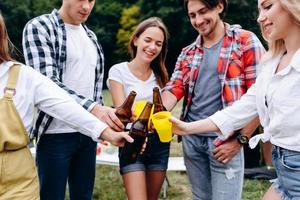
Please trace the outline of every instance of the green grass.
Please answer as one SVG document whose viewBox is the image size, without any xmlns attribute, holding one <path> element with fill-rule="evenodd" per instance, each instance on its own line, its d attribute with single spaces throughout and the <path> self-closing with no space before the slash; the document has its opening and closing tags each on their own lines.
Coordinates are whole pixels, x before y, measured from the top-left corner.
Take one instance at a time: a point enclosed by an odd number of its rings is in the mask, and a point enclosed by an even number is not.
<svg viewBox="0 0 300 200">
<path fill-rule="evenodd" d="M 125 191 L 122 184 L 122 180 L 120 174 L 119 176 L 118 167 L 102 166 L 97 166 L 97 174 L 96 179 L 93 196 L 93 200 L 125 200 L 126 198 Z M 177 172 L 168 172 L 167 174 L 170 185 L 167 192 L 167 200 L 187 200 L 192 199 L 189 182 L 185 173 Z M 249 180 L 245 179 L 244 182 L 242 197 L 242 200 L 260 200 L 263 196 L 263 195 L 270 185 L 269 181 L 261 180 Z M 162 200 L 162 193 L 159 199 Z"/>
<path fill-rule="evenodd" d="M 96 172 L 96 179 L 93 197 L 94 200 L 125 200 L 126 198 L 124 188 L 122 184 L 122 180 L 117 167 L 106 166 L 102 166 L 98 165 Z M 187 177 L 185 173 L 175 172 L 168 172 L 167 174 L 170 184 L 167 194 L 167 199 L 172 200 L 185 200 L 192 199 L 191 195 L 190 186 Z M 261 199 L 263 195 L 270 185 L 269 181 L 257 180 L 244 180 L 243 192 L 242 197 L 243 200 L 257 200 Z M 177 156 L 182 155 L 181 148 L 181 144 L 179 144 L 174 140 L 171 146 L 171 156 Z M 106 105 L 111 105 L 111 98 L 108 91 L 104 91 L 104 100 Z M 180 112 L 180 106 L 178 106 L 173 113 L 174 115 L 178 117 Z M 162 199 L 162 197 L 159 198 Z"/>
</svg>

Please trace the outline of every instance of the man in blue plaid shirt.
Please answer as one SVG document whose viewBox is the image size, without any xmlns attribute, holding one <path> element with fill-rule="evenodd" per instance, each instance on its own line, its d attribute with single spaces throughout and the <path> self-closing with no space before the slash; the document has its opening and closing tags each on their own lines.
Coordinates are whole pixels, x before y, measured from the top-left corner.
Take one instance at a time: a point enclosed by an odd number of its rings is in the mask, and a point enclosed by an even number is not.
<svg viewBox="0 0 300 200">
<path fill-rule="evenodd" d="M 95 0 L 63 0 L 62 5 L 59 10 L 54 9 L 52 13 L 39 16 L 28 22 L 24 29 L 23 36 L 23 48 L 26 64 L 31 66 L 51 79 L 62 88 L 66 90 L 76 101 L 102 121 L 106 122 L 109 126 L 117 131 L 121 131 L 124 127 L 115 114 L 113 109 L 108 107 L 102 106 L 102 98 L 101 94 L 103 81 L 104 60 L 103 51 L 94 33 L 83 24 L 89 16 L 95 3 Z M 40 187 L 40 191 L 41 199 L 58 200 L 63 200 L 65 197 L 66 183 L 68 179 L 70 199 L 86 200 L 91 199 L 94 184 L 95 172 L 96 143 L 90 138 L 78 132 L 57 119 L 53 119 L 44 113 L 40 112 L 39 113 L 34 132 L 40 136 L 37 148 L 37 159 Z"/>
</svg>

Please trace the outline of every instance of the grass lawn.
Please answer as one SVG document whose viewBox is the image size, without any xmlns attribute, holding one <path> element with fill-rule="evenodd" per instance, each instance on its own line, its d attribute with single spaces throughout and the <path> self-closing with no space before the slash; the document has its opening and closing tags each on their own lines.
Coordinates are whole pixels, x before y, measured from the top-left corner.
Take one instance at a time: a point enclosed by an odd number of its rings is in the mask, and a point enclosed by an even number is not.
<svg viewBox="0 0 300 200">
<path fill-rule="evenodd" d="M 93 200 L 125 200 L 126 198 L 124 189 L 122 184 L 122 180 L 117 167 L 105 166 L 101 166 L 97 165 L 96 178 Z M 186 200 L 191 199 L 191 193 L 189 183 L 187 177 L 185 173 L 175 172 L 168 172 L 167 174 L 170 184 L 167 194 L 167 199 L 172 200 Z M 244 180 L 242 200 L 257 200 L 261 199 L 263 195 L 270 185 L 269 181 L 257 180 Z M 171 146 L 171 156 L 182 155 L 181 150 L 181 144 L 179 144 L 174 140 Z M 104 100 L 106 105 L 111 105 L 111 98 L 108 91 L 104 91 Z M 180 110 L 179 105 L 173 113 L 175 116 L 179 116 Z M 159 199 L 163 199 L 162 197 Z"/>
</svg>

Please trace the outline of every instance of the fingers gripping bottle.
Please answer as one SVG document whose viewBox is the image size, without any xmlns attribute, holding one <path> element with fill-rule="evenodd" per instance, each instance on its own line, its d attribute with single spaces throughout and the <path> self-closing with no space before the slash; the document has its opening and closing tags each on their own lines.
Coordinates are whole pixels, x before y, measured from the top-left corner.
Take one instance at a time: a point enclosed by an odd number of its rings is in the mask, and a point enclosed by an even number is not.
<svg viewBox="0 0 300 200">
<path fill-rule="evenodd" d="M 124 125 L 125 127 L 130 121 L 130 119 L 132 115 L 132 106 L 134 102 L 134 100 L 137 94 L 135 91 L 131 91 L 130 93 L 125 100 L 122 105 L 116 108 L 116 112 L 115 113 L 116 115 Z"/>
<path fill-rule="evenodd" d="M 138 119 L 134 122 L 133 123 L 129 132 L 129 135 L 134 139 L 133 143 L 126 142 L 123 148 L 122 149 L 120 159 L 121 159 L 129 163 L 133 163 L 136 162 L 137 157 L 141 150 L 147 135 L 148 127 L 148 121 L 150 116 L 152 105 L 152 103 L 148 102 L 147 102 L 141 114 Z"/>
</svg>

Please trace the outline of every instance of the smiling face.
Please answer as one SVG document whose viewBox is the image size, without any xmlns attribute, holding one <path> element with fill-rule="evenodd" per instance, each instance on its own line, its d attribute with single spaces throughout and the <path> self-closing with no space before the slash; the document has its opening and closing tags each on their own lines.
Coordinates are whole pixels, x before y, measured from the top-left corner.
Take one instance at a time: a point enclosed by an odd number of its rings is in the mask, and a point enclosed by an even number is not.
<svg viewBox="0 0 300 200">
<path fill-rule="evenodd" d="M 88 18 L 94 6 L 95 2 L 95 0 L 63 0 L 63 3 L 61 8 L 59 11 L 60 15 L 61 15 L 64 22 L 67 23 L 75 25 L 78 25 L 86 21 Z"/>
<path fill-rule="evenodd" d="M 295 26 L 294 19 L 282 6 L 279 0 L 258 0 L 258 4 L 259 16 L 257 20 L 261 26 L 262 32 L 264 36 L 269 41 L 274 41 L 286 38 L 289 34 L 289 28 Z"/>
<path fill-rule="evenodd" d="M 163 31 L 159 28 L 157 27 L 148 27 L 144 32 L 134 39 L 134 45 L 136 48 L 136 57 L 137 57 L 147 63 L 151 63 L 160 53 L 162 49 L 163 45 L 165 39 Z"/>
<path fill-rule="evenodd" d="M 208 37 L 215 31 L 217 27 L 221 22 L 221 20 L 219 15 L 223 10 L 223 6 L 220 2 L 216 7 L 210 8 L 209 8 L 199 0 L 190 0 L 187 5 L 187 9 L 189 18 L 192 25 L 198 32 L 203 38 Z"/>
</svg>

